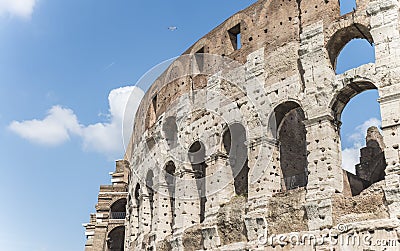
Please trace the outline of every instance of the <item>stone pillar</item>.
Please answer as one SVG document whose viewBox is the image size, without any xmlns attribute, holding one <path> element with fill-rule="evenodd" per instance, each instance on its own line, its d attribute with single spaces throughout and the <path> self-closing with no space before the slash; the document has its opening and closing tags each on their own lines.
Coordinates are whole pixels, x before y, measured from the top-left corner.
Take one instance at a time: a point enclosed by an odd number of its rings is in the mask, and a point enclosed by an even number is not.
<svg viewBox="0 0 400 251">
<path fill-rule="evenodd" d="M 400 140 L 400 93 L 397 94 L 391 95 L 380 98 L 381 111 L 382 117 L 382 129 L 385 146 L 385 157 L 387 165 L 385 172 L 387 173 L 385 178 L 386 182 L 385 194 L 389 209 L 390 218 L 400 218 L 400 152 L 399 148 Z"/>
<path fill-rule="evenodd" d="M 279 169 L 279 144 L 275 139 L 259 137 L 261 138 L 253 139 L 248 141 L 248 161 L 249 169 L 248 198 L 250 211 L 259 210 L 265 210 L 267 203 L 268 197 L 272 196 L 275 193 L 280 192 L 281 187 L 280 185 L 281 173 Z"/>
<path fill-rule="evenodd" d="M 230 201 L 235 194 L 234 187 L 234 179 L 231 167 L 229 161 L 228 156 L 224 153 L 216 153 L 208 158 L 206 162 L 207 166 L 206 171 L 206 199 L 205 222 L 210 224 L 216 221 L 216 217 L 218 212 L 221 205 Z"/>
<path fill-rule="evenodd" d="M 168 236 L 172 234 L 172 221 L 173 217 L 171 209 L 171 202 L 170 204 L 171 199 L 169 193 L 169 188 L 167 183 L 165 180 L 163 175 L 158 176 L 158 183 L 154 185 L 155 194 L 154 195 L 154 201 L 153 224 L 153 228 L 156 233 L 156 242 L 164 240 Z"/>
<path fill-rule="evenodd" d="M 143 190 L 142 188 L 142 193 L 140 196 L 141 206 L 139 212 L 140 214 L 139 219 L 140 223 L 139 232 L 143 234 L 147 234 L 150 233 L 152 221 L 150 205 L 150 197 L 148 193 L 145 188 Z"/>
<path fill-rule="evenodd" d="M 92 250 L 106 251 L 107 249 L 106 238 L 107 240 L 107 223 L 102 223 L 96 225 L 95 233 L 93 243 L 93 248 Z"/>
<path fill-rule="evenodd" d="M 306 206 L 309 230 L 316 230 L 322 227 L 327 227 L 332 226 L 332 206 L 331 197 L 334 192 L 343 192 L 343 173 L 341 165 L 340 137 L 337 124 L 334 121 L 332 116 L 327 115 L 320 117 L 314 118 L 304 121 L 307 132 L 306 141 L 307 139 L 308 165 L 308 178 L 306 202 Z"/>
<path fill-rule="evenodd" d="M 126 245 L 129 247 L 134 247 L 139 234 L 139 223 L 140 225 L 139 219 L 138 208 L 139 210 L 139 205 L 134 204 L 130 202 L 128 210 L 129 214 L 127 216 L 127 221 L 128 227 L 126 227 Z"/>
<path fill-rule="evenodd" d="M 188 166 L 182 170 L 176 178 L 176 194 L 175 207 L 176 215 L 179 215 L 175 219 L 174 229 L 173 230 L 174 234 L 181 235 L 185 229 L 191 226 L 200 222 L 200 200 L 197 188 L 196 181 L 194 173 L 189 166 L 191 164 L 186 164 Z"/>
</svg>

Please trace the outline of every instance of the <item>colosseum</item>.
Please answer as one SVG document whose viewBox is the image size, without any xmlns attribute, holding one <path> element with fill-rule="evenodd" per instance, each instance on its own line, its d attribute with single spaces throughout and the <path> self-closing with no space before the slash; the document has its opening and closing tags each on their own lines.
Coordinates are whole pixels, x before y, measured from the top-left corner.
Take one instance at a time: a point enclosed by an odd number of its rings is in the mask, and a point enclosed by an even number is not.
<svg viewBox="0 0 400 251">
<path fill-rule="evenodd" d="M 396 0 L 357 0 L 357 9 L 341 16 L 339 0 L 261 0 L 232 16 L 198 41 L 170 65 L 153 83 L 144 97 L 136 114 L 132 136 L 123 159 L 117 162 L 110 185 L 101 186 L 95 213 L 90 215 L 90 222 L 86 224 L 86 251 L 151 250 L 399 250 L 400 244 L 400 36 L 400 2 Z M 379 104 L 382 117 L 381 128 L 372 127 L 368 129 L 365 147 L 361 149 L 361 158 L 354 174 L 343 170 L 340 132 L 342 112 L 350 100 L 361 92 L 375 88 L 379 93 Z M 337 56 L 352 39 L 364 39 L 375 46 L 375 62 L 362 65 L 340 74 L 336 73 Z"/>
</svg>

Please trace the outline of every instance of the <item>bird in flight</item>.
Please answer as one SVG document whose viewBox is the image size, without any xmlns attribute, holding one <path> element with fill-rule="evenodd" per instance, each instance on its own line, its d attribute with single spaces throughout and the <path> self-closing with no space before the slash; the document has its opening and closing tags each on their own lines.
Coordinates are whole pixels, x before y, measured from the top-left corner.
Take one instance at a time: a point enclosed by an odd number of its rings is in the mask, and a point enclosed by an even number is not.
<svg viewBox="0 0 400 251">
<path fill-rule="evenodd" d="M 171 26 L 167 28 L 171 31 L 173 31 L 177 30 L 177 27 L 176 26 Z"/>
</svg>

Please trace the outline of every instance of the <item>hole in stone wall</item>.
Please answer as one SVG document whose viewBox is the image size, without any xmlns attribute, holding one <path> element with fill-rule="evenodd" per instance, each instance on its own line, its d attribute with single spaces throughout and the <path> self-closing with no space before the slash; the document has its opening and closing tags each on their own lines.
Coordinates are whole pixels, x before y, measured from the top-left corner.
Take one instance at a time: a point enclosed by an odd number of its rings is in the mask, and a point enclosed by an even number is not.
<svg viewBox="0 0 400 251">
<path fill-rule="evenodd" d="M 192 170 L 194 174 L 194 178 L 196 179 L 196 185 L 198 190 L 198 194 L 200 199 L 200 210 L 199 208 L 200 223 L 204 222 L 205 214 L 205 207 L 206 201 L 205 186 L 206 168 L 205 157 L 205 153 L 206 153 L 204 144 L 199 141 L 195 141 L 189 149 L 188 156 L 192 166 Z"/>
<path fill-rule="evenodd" d="M 243 196 L 247 197 L 248 193 L 248 175 L 249 171 L 248 162 L 248 156 L 246 142 L 246 131 L 242 124 L 236 123 L 230 125 L 223 135 L 223 146 L 224 150 L 229 156 L 229 161 L 232 169 L 232 173 L 234 178 L 234 183 L 235 191 L 236 195 Z"/>
<path fill-rule="evenodd" d="M 351 12 L 356 9 L 356 0 L 339 0 L 340 10 L 340 15 L 344 15 L 350 12 Z"/>
<path fill-rule="evenodd" d="M 234 50 L 237 50 L 241 48 L 242 47 L 241 40 L 241 29 L 240 24 L 238 24 L 229 30 L 228 31 L 229 37 Z"/>
</svg>

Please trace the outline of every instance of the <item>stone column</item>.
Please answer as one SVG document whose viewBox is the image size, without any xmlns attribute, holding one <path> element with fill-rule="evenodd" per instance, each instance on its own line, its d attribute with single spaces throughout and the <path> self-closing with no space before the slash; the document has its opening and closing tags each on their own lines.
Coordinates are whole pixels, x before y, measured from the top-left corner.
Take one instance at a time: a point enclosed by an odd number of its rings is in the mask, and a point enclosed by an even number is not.
<svg viewBox="0 0 400 251">
<path fill-rule="evenodd" d="M 107 236 L 107 223 L 100 223 L 96 224 L 95 233 L 93 243 L 93 249 L 91 250 L 98 250 L 100 251 L 107 250 L 107 246 L 106 242 Z"/>
<path fill-rule="evenodd" d="M 249 202 L 250 211 L 261 209 L 263 210 L 267 204 L 268 197 L 272 196 L 275 193 L 280 192 L 281 187 L 280 184 L 281 174 L 279 168 L 279 143 L 275 139 L 259 137 L 261 138 L 253 139 L 248 141 L 248 154 L 249 176 L 248 200 Z"/>
<path fill-rule="evenodd" d="M 139 219 L 140 223 L 139 226 L 140 233 L 145 235 L 146 234 L 150 233 L 152 221 L 151 215 L 150 202 L 150 197 L 145 187 L 143 190 L 142 188 L 142 193 L 140 196 L 141 206 L 139 212 Z"/>
<path fill-rule="evenodd" d="M 219 209 L 221 205 L 230 201 L 235 194 L 234 187 L 234 179 L 231 167 L 229 161 L 228 156 L 224 153 L 219 152 L 209 157 L 206 161 L 207 166 L 206 171 L 206 198 L 205 223 L 211 224 L 216 221 L 216 217 Z"/>
<path fill-rule="evenodd" d="M 400 93 L 396 94 L 390 95 L 380 98 L 382 121 L 382 128 L 385 147 L 385 157 L 387 165 L 385 172 L 387 173 L 385 179 L 386 181 L 385 194 L 389 209 L 390 218 L 400 218 L 400 162 L 400 152 L 399 148 L 400 140 Z"/>
<path fill-rule="evenodd" d="M 308 161 L 308 178 L 306 202 L 306 207 L 308 218 L 308 225 L 310 230 L 316 230 L 322 227 L 327 227 L 332 226 L 332 206 L 331 197 L 334 192 L 343 192 L 343 173 L 341 165 L 340 137 L 337 124 L 334 121 L 333 117 L 329 115 L 304 120 L 307 132 L 306 139 L 307 143 Z"/>
<path fill-rule="evenodd" d="M 176 187 L 175 194 L 176 192 L 175 209 L 176 213 L 179 217 L 175 217 L 175 223 L 173 228 L 174 234 L 181 235 L 185 229 L 191 226 L 200 222 L 200 201 L 196 183 L 195 174 L 191 169 L 190 164 L 186 164 L 187 166 L 177 175 L 176 180 Z"/>
<path fill-rule="evenodd" d="M 252 139 L 247 142 L 248 148 L 249 181 L 248 186 L 248 203 L 249 211 L 246 216 L 245 220 L 247 235 L 249 241 L 257 241 L 259 236 L 266 233 L 261 230 L 267 231 L 267 223 L 265 217 L 268 213 L 268 200 L 273 194 L 279 192 L 281 188 L 280 182 L 281 178 L 281 174 L 279 166 L 279 144 L 275 139 L 263 137 L 258 137 L 260 138 Z"/>
<path fill-rule="evenodd" d="M 155 194 L 154 195 L 154 201 L 153 224 L 153 228 L 156 233 L 156 242 L 164 240 L 168 236 L 172 234 L 172 222 L 173 216 L 171 210 L 171 205 L 170 200 L 173 198 L 170 198 L 168 185 L 163 175 L 158 176 L 158 183 L 154 185 Z"/>
</svg>

